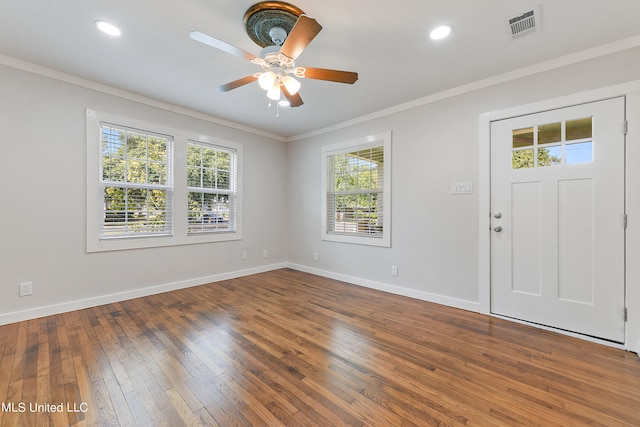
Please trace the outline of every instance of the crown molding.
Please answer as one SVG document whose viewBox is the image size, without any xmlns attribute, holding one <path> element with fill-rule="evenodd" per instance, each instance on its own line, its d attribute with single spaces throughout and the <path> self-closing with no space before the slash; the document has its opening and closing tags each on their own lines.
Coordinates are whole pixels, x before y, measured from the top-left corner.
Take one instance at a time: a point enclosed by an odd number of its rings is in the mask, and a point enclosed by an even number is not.
<svg viewBox="0 0 640 427">
<path fill-rule="evenodd" d="M 286 142 L 286 138 L 282 136 L 251 127 L 186 108 L 181 107 L 152 98 L 129 91 L 100 83 L 84 78 L 39 65 L 25 61 L 6 55 L 0 54 L 0 65 L 4 65 L 10 67 L 70 84 L 127 100 L 201 120 L 234 129 L 268 138 L 282 142 Z"/>
<path fill-rule="evenodd" d="M 514 80 L 548 71 L 630 49 L 640 46 L 640 34 L 628 38 L 622 39 L 609 43 L 563 56 L 480 80 L 443 91 L 359 117 L 316 130 L 286 138 L 286 142 L 292 142 L 324 134 L 355 125 L 433 103 L 439 101 Z"/>
<path fill-rule="evenodd" d="M 223 126 L 283 142 L 293 142 L 324 134 L 355 125 L 433 103 L 439 101 L 521 78 L 604 56 L 640 46 L 640 34 L 598 46 L 504 73 L 443 91 L 329 126 L 301 134 L 288 137 L 268 132 L 186 108 L 177 106 L 132 92 L 121 89 L 18 59 L 0 53 L 0 64 L 110 95 Z"/>
</svg>

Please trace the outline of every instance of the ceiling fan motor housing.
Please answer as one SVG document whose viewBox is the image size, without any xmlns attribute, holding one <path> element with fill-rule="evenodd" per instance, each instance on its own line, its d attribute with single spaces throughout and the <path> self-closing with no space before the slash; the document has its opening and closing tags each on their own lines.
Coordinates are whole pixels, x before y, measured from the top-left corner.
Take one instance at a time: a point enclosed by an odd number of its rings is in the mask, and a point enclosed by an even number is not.
<svg viewBox="0 0 640 427">
<path fill-rule="evenodd" d="M 295 6 L 285 2 L 277 1 L 263 1 L 252 6 L 247 10 L 244 16 L 244 21 L 245 29 L 250 38 L 257 44 L 263 48 L 272 45 L 278 45 L 273 35 L 271 30 L 280 29 L 275 31 L 282 44 L 298 19 L 304 12 Z M 284 37 L 280 37 L 281 29 L 284 33 Z"/>
</svg>

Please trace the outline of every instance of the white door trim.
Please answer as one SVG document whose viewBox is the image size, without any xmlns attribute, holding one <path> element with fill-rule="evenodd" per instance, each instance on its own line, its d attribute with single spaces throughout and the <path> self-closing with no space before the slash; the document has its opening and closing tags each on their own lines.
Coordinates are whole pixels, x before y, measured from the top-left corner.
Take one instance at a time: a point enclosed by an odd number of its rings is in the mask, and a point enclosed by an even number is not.
<svg viewBox="0 0 640 427">
<path fill-rule="evenodd" d="M 496 111 L 486 113 L 479 115 L 479 162 L 478 167 L 479 173 L 478 182 L 479 216 L 478 220 L 479 264 L 478 271 L 479 311 L 490 316 L 490 287 L 491 283 L 490 264 L 490 201 L 490 148 L 491 134 L 490 129 L 492 121 L 499 120 L 601 100 L 619 96 L 625 96 L 635 92 L 640 92 L 640 80 L 630 82 L 589 91 Z M 625 343 L 623 348 L 640 353 L 640 305 L 631 302 L 640 298 L 640 277 L 630 277 L 628 272 L 626 303 L 629 313 Z M 640 132 L 631 133 L 627 134 L 627 145 L 640 145 Z M 569 334 L 592 341 L 609 345 L 618 346 L 605 341 L 594 339 L 575 334 Z M 627 252 L 627 257 L 631 259 L 639 254 Z M 627 246 L 634 236 L 629 236 Z M 629 185 L 629 175 L 625 178 Z M 633 126 L 640 126 L 639 121 Z M 627 160 L 631 153 L 627 152 Z"/>
</svg>

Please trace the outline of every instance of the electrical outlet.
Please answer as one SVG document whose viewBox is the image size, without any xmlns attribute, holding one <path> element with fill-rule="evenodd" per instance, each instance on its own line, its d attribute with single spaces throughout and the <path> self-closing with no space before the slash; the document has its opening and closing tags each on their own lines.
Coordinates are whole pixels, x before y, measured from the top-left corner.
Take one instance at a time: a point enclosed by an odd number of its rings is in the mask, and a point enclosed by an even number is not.
<svg viewBox="0 0 640 427">
<path fill-rule="evenodd" d="M 24 282 L 19 284 L 19 293 L 20 297 L 22 297 L 32 295 L 33 291 L 32 285 L 33 286 L 32 282 Z"/>
<path fill-rule="evenodd" d="M 392 265 L 391 270 L 391 275 L 394 276 L 398 276 L 398 266 L 394 265 Z"/>
<path fill-rule="evenodd" d="M 247 251 L 243 251 L 242 254 L 242 259 L 245 260 L 246 260 L 248 256 Z"/>
<path fill-rule="evenodd" d="M 319 259 L 319 254 L 318 252 L 314 252 L 313 255 L 313 259 L 314 261 L 318 261 Z"/>
<path fill-rule="evenodd" d="M 263 258 L 267 258 L 268 256 L 268 250 L 264 249 L 266 250 L 263 250 Z"/>
</svg>

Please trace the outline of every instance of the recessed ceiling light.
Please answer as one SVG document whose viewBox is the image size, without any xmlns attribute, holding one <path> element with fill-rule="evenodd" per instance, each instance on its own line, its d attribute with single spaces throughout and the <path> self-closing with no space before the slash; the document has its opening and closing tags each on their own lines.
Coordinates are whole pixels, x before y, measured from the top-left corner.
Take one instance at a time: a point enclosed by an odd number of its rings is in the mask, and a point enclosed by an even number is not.
<svg viewBox="0 0 640 427">
<path fill-rule="evenodd" d="M 434 40 L 438 40 L 443 39 L 450 35 L 451 31 L 452 31 L 452 27 L 447 25 L 443 25 L 433 29 L 430 33 L 430 38 Z"/>
<path fill-rule="evenodd" d="M 115 37 L 116 36 L 120 36 L 121 32 L 119 28 L 115 26 L 114 25 L 104 21 L 98 20 L 99 21 L 95 21 L 95 25 L 102 31 L 107 34 Z"/>
</svg>

